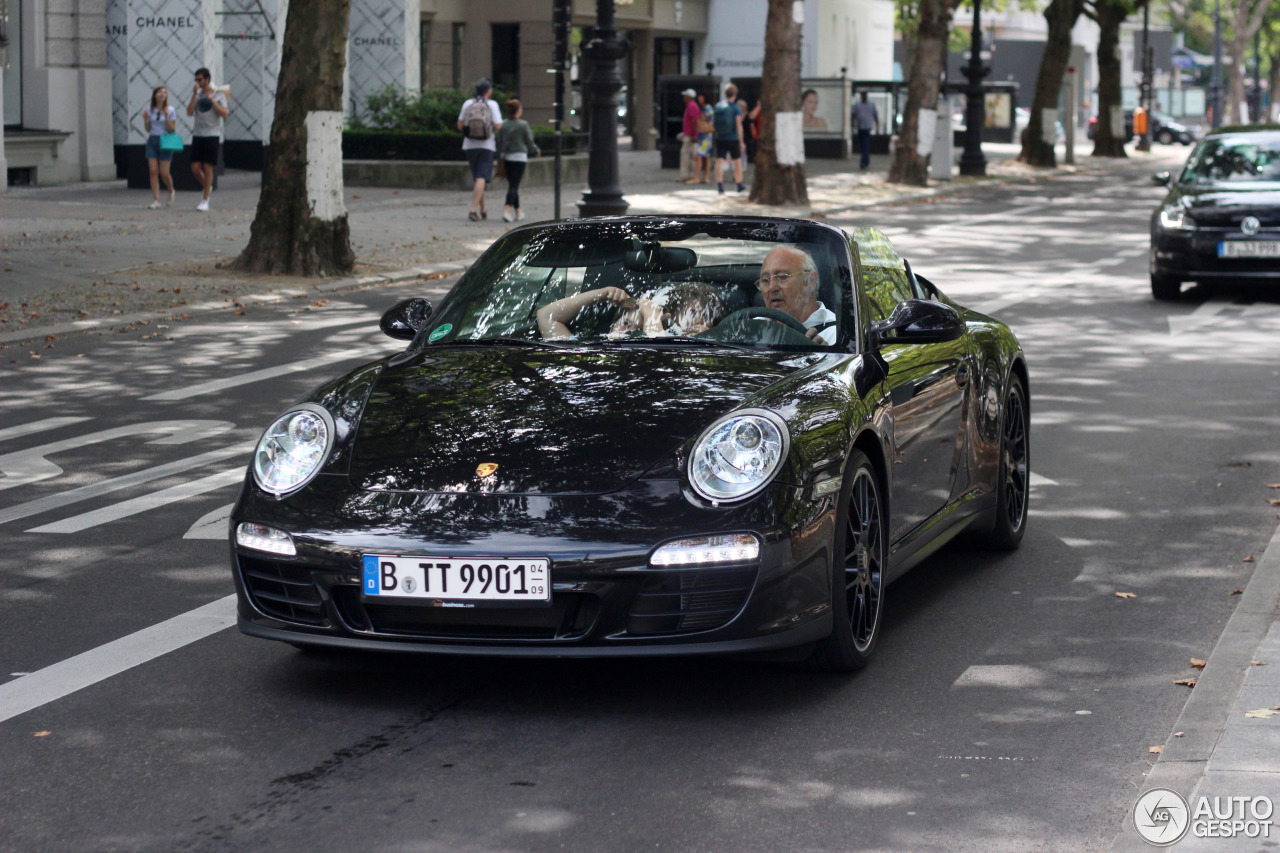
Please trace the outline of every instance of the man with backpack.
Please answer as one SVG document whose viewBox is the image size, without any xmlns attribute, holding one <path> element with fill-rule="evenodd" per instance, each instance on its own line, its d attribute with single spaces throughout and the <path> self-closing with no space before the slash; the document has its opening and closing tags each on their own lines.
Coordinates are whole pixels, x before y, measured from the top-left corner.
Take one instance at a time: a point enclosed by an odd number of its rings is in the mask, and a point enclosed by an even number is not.
<svg viewBox="0 0 1280 853">
<path fill-rule="evenodd" d="M 472 201 L 468 219 L 474 221 L 487 218 L 484 196 L 486 183 L 492 180 L 496 151 L 495 132 L 503 126 L 500 109 L 490 97 L 493 83 L 486 78 L 482 78 L 475 83 L 475 97 L 466 101 L 463 105 L 457 123 L 464 136 L 462 148 L 470 167 L 474 183 Z"/>
<path fill-rule="evenodd" d="M 742 150 L 743 128 L 743 110 L 736 102 L 738 91 L 737 86 L 731 83 L 725 87 L 724 98 L 716 104 L 713 110 L 713 121 L 715 137 L 715 171 L 719 194 L 724 194 L 723 177 L 724 159 L 731 159 L 738 193 L 744 192 Z"/>
</svg>

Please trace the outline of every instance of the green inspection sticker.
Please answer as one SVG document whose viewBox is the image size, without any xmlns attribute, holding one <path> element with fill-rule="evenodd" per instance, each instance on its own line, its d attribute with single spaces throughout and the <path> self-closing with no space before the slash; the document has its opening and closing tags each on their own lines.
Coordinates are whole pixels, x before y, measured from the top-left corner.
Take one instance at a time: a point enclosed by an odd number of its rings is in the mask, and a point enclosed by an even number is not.
<svg viewBox="0 0 1280 853">
<path fill-rule="evenodd" d="M 452 329 L 452 325 L 446 323 L 432 331 L 429 337 L 429 342 L 434 342 L 448 334 Z"/>
</svg>

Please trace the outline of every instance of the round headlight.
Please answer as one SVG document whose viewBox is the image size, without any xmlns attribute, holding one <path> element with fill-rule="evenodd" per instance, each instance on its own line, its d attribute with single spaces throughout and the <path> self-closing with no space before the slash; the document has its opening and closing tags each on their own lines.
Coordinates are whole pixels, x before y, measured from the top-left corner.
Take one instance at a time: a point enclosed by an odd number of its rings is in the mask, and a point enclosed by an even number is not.
<svg viewBox="0 0 1280 853">
<path fill-rule="evenodd" d="M 334 422 L 330 414 L 319 405 L 303 404 L 277 418 L 265 432 L 257 444 L 252 463 L 253 476 L 258 486 L 266 492 L 279 496 L 296 491 L 312 479 L 319 470 L 327 456 L 335 434 Z"/>
<path fill-rule="evenodd" d="M 748 497 L 764 488 L 782 466 L 789 450 L 789 433 L 785 422 L 775 413 L 760 409 L 739 410 L 719 420 L 706 430 L 696 443 L 689 462 L 689 480 L 695 492 L 706 499 L 719 502 L 737 500 Z"/>
</svg>

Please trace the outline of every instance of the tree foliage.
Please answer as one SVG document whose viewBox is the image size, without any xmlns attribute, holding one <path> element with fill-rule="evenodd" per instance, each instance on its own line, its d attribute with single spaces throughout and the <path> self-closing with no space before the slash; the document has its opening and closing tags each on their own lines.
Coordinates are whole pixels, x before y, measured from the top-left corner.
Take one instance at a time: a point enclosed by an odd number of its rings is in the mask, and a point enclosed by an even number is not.
<svg viewBox="0 0 1280 853">
<path fill-rule="evenodd" d="M 1245 72 L 1253 67 L 1247 57 L 1256 34 L 1261 34 L 1266 55 L 1271 58 L 1272 75 L 1275 76 L 1276 57 L 1280 57 L 1280 5 L 1272 0 L 1226 0 L 1220 3 L 1223 51 L 1225 122 L 1238 123 L 1244 119 L 1243 106 L 1246 102 Z M 1189 46 L 1202 53 L 1212 53 L 1214 27 L 1213 0 L 1167 0 L 1170 16 L 1175 28 L 1185 33 Z"/>
</svg>

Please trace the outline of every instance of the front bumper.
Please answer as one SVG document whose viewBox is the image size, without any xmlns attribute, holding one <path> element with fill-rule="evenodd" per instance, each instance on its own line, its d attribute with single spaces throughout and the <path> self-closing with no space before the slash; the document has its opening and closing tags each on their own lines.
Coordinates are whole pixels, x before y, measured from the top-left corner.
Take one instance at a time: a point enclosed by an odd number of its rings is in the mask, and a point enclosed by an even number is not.
<svg viewBox="0 0 1280 853">
<path fill-rule="evenodd" d="M 830 595 L 834 496 L 808 501 L 803 489 L 776 484 L 740 508 L 699 507 L 685 499 L 678 481 L 642 481 L 620 492 L 601 496 L 421 495 L 352 492 L 343 478 L 321 478 L 298 495 L 277 502 L 248 487 L 233 515 L 233 525 L 252 520 L 291 532 L 299 555 L 286 558 L 232 546 L 232 563 L 239 603 L 239 625 L 244 634 L 294 643 L 364 649 L 514 656 L 598 656 L 738 653 L 775 650 L 819 640 L 831 631 Z M 365 553 L 454 556 L 546 556 L 551 559 L 552 599 L 550 607 L 483 607 L 456 609 L 362 596 L 361 558 Z M 762 539 L 759 560 L 749 563 L 653 568 L 648 557 L 663 542 L 688 536 L 750 531 Z"/>
<path fill-rule="evenodd" d="M 1230 233 L 1220 230 L 1174 231 L 1160 229 L 1152 237 L 1150 266 L 1153 274 L 1185 281 L 1240 281 L 1280 279 L 1280 258 L 1219 258 L 1219 243 L 1243 239 L 1263 241 L 1280 241 L 1280 233 L 1267 231 L 1246 239 L 1237 229 Z"/>
</svg>

